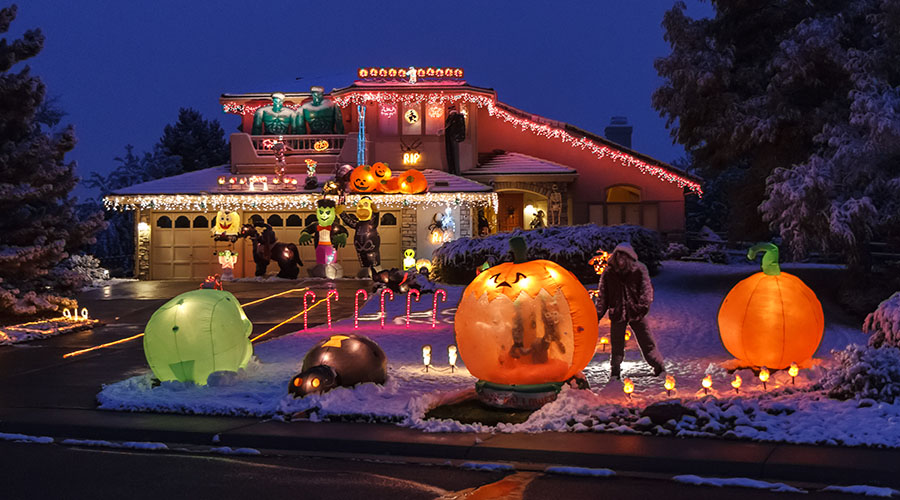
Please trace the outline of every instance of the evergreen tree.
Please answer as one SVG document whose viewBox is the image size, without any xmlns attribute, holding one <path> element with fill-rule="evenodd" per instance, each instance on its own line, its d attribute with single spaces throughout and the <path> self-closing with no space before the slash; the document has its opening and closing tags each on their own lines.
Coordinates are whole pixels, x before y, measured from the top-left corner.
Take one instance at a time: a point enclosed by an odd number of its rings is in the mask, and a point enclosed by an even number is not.
<svg viewBox="0 0 900 500">
<path fill-rule="evenodd" d="M 761 3 L 749 0 L 715 0 L 713 18 L 693 20 L 684 15 L 685 5 L 678 1 L 662 21 L 672 53 L 654 64 L 665 82 L 653 95 L 653 105 L 666 118 L 676 141 L 684 145 L 703 175 L 728 191 L 730 231 L 740 238 L 764 237 L 765 224 L 782 236 L 795 257 L 814 250 L 841 251 L 853 262 L 865 253 L 865 242 L 872 233 L 888 237 L 897 215 L 896 193 L 900 155 L 900 101 L 897 97 L 900 69 L 900 3 L 892 1 L 788 0 Z"/>
<path fill-rule="evenodd" d="M 28 65 L 16 72 L 12 69 L 19 63 L 37 55 L 43 47 L 44 38 L 39 29 L 27 30 L 22 38 L 9 43 L 6 39 L 0 40 L 0 211 L 3 215 L 0 219 L 0 313 L 5 317 L 49 312 L 69 302 L 64 296 L 82 284 L 75 274 L 58 266 L 69 254 L 94 241 L 94 235 L 105 226 L 100 212 L 80 220 L 76 213 L 75 202 L 69 195 L 78 180 L 74 175 L 75 163 L 66 161 L 64 157 L 75 145 L 74 129 L 70 126 L 55 132 L 54 127 L 62 114 L 45 103 L 46 88 L 39 78 L 31 75 Z M 0 8 L 0 33 L 6 33 L 16 16 L 17 7 Z"/>
<path fill-rule="evenodd" d="M 165 127 L 163 135 L 159 141 L 159 145 L 166 155 L 180 157 L 183 172 L 193 171 L 221 165 L 229 163 L 230 150 L 224 136 L 224 132 L 218 120 L 204 120 L 199 111 L 189 108 L 180 108 L 177 123 Z"/>
</svg>

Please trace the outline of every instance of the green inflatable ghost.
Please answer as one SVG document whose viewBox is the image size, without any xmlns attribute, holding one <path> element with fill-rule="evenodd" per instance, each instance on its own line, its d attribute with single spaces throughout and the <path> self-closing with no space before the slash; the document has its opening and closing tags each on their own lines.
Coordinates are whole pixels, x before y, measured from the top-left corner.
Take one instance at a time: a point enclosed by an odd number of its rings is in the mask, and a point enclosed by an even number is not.
<svg viewBox="0 0 900 500">
<path fill-rule="evenodd" d="M 144 352 L 149 365 L 157 378 L 162 381 L 192 381 L 200 385 L 205 385 L 210 374 L 217 371 L 236 371 L 246 366 L 252 354 L 252 346 L 248 337 L 252 330 L 252 325 L 235 297 L 230 292 L 211 289 L 201 289 L 180 294 L 159 308 L 151 317 L 145 329 L 144 342 Z"/>
</svg>

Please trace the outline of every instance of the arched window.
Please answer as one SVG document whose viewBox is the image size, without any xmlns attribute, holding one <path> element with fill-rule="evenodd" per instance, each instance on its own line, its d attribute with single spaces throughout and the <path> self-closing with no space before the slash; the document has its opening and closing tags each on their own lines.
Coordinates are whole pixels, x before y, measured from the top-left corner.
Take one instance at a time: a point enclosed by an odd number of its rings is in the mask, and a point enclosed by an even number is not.
<svg viewBox="0 0 900 500">
<path fill-rule="evenodd" d="M 385 213 L 381 216 L 380 225 L 387 226 L 393 226 L 397 225 L 397 221 L 396 216 L 390 213 Z"/>
<path fill-rule="evenodd" d="M 174 226 L 176 228 L 190 228 L 191 224 L 190 219 L 185 216 L 181 215 L 183 216 L 178 216 L 175 221 Z"/>
<path fill-rule="evenodd" d="M 286 227 L 303 227 L 303 220 L 299 215 L 295 214 L 291 214 L 286 220 Z"/>
<path fill-rule="evenodd" d="M 619 185 L 608 188 L 607 192 L 606 203 L 636 203 L 641 201 L 641 189 L 636 187 L 627 185 Z"/>
<path fill-rule="evenodd" d="M 205 217 L 201 215 L 194 218 L 193 225 L 194 228 L 209 228 L 209 220 Z"/>
<path fill-rule="evenodd" d="M 157 228 L 172 228 L 172 219 L 167 216 L 162 216 L 157 219 L 156 224 Z"/>
<path fill-rule="evenodd" d="M 312 214 L 308 215 L 305 220 L 305 225 L 309 226 L 307 225 L 313 224 L 317 222 L 317 218 L 315 213 Z"/>
<path fill-rule="evenodd" d="M 257 214 L 252 214 L 249 219 L 249 223 L 252 225 L 260 224 L 264 223 L 264 220 L 261 215 Z"/>
<path fill-rule="evenodd" d="M 272 226 L 279 227 L 284 225 L 284 222 L 281 216 L 277 214 L 273 214 L 268 217 L 267 222 L 268 224 Z"/>
</svg>

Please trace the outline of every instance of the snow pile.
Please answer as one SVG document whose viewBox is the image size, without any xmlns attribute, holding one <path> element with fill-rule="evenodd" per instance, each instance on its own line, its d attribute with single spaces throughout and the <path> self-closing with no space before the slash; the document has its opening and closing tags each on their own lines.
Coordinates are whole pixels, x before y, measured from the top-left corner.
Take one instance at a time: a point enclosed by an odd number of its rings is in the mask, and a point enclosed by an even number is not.
<svg viewBox="0 0 900 500">
<path fill-rule="evenodd" d="M 96 325 L 100 321 L 92 319 L 66 320 L 62 318 L 54 318 L 43 321 L 3 327 L 0 330 L 0 345 L 10 345 L 53 336 L 89 329 Z"/>
<path fill-rule="evenodd" d="M 140 442 L 134 441 L 118 442 L 114 442 L 103 440 L 95 440 L 73 439 L 69 438 L 59 442 L 64 445 L 77 446 L 88 446 L 103 447 L 123 449 L 148 450 L 152 451 L 169 449 L 166 444 L 158 442 Z"/>
<path fill-rule="evenodd" d="M 703 486 L 712 486 L 721 487 L 725 486 L 732 487 L 741 487 L 768 490 L 774 492 L 806 493 L 806 491 L 801 489 L 796 488 L 783 483 L 774 483 L 746 478 L 709 478 L 692 475 L 680 475 L 672 478 L 677 482 L 694 485 Z"/>
<path fill-rule="evenodd" d="M 876 310 L 867 316 L 863 324 L 863 332 L 872 334 L 869 340 L 869 345 L 875 347 L 889 346 L 894 347 L 900 347 L 900 292 L 896 292 L 891 297 L 880 303 Z"/>
<path fill-rule="evenodd" d="M 461 362 L 454 373 L 448 367 L 447 347 L 455 342 L 453 319 L 463 288 L 446 286 L 447 302 L 439 304 L 436 328 L 432 328 L 432 301 L 411 302 L 411 326 L 406 328 L 406 295 L 387 302 L 386 328 L 380 329 L 377 296 L 360 309 L 360 329 L 354 330 L 352 317 L 335 323 L 330 331 L 325 325 L 255 345 L 255 359 L 240 373 L 213 377 L 207 387 L 169 381 L 154 387 L 150 372 L 105 386 L 97 396 L 101 409 L 254 416 L 280 419 L 341 420 L 391 422 L 428 431 L 481 432 L 542 432 L 546 431 L 640 433 L 663 435 L 727 436 L 753 440 L 900 447 L 900 406 L 870 399 L 843 401 L 831 399 L 814 384 L 829 370 L 827 365 L 804 368 L 794 382 L 786 372 L 774 371 L 765 389 L 750 369 L 737 372 L 745 381 L 737 394 L 731 385 L 732 376 L 721 367 L 730 357 L 720 342 L 715 319 L 721 300 L 733 284 L 759 269 L 752 263 L 724 267 L 701 263 L 668 262 L 664 271 L 653 280 L 656 294 L 647 320 L 666 359 L 667 374 L 676 378 L 676 388 L 668 394 L 641 357 L 634 339 L 628 340 L 623 375 L 632 379 L 636 388 L 630 399 L 622 391 L 622 382 L 609 380 L 608 353 L 599 352 L 584 371 L 592 390 L 563 389 L 557 400 L 534 412 L 524 423 L 496 425 L 464 424 L 454 420 L 426 419 L 425 414 L 435 406 L 453 403 L 471 396 L 476 382 Z M 383 386 L 367 384 L 294 400 L 287 392 L 288 381 L 299 371 L 304 355 L 315 343 L 331 335 L 356 333 L 368 336 L 380 345 L 388 357 L 388 382 Z M 864 343 L 865 337 L 857 328 L 826 319 L 826 330 L 818 355 L 851 343 Z M 662 420 L 647 407 L 667 400 L 684 409 Z M 424 344 L 432 345 L 433 367 L 425 372 L 420 351 Z M 699 382 L 709 372 L 714 382 L 707 397 Z M 600 323 L 601 335 L 609 335 L 609 320 Z"/>
<path fill-rule="evenodd" d="M 846 349 L 832 352 L 838 364 L 826 373 L 821 382 L 822 387 L 826 390 L 829 396 L 840 399 L 867 399 L 893 403 L 900 394 L 900 349 L 893 347 L 876 348 L 850 344 Z"/>
<path fill-rule="evenodd" d="M 832 491 L 859 495 L 881 497 L 891 497 L 897 494 L 900 494 L 898 491 L 891 488 L 883 487 L 877 487 L 864 485 L 838 486 L 832 485 L 824 488 L 820 491 Z"/>
<path fill-rule="evenodd" d="M 233 448 L 226 446 L 224 447 L 210 448 L 208 452 L 229 455 L 261 455 L 261 452 L 259 450 L 252 448 Z"/>
<path fill-rule="evenodd" d="M 616 475 L 613 470 L 605 468 L 587 468 L 577 467 L 555 466 L 551 466 L 544 469 L 544 473 L 575 476 L 590 477 L 610 477 Z"/>
<path fill-rule="evenodd" d="M 490 471 L 494 472 L 501 471 L 512 471 L 516 468 L 510 464 L 494 463 L 466 462 L 460 465 L 461 468 L 471 470 Z"/>
<path fill-rule="evenodd" d="M 13 433 L 0 433 L 0 440 L 8 441 L 33 443 L 42 444 L 49 444 L 54 442 L 53 438 L 44 436 L 35 436 Z"/>
</svg>

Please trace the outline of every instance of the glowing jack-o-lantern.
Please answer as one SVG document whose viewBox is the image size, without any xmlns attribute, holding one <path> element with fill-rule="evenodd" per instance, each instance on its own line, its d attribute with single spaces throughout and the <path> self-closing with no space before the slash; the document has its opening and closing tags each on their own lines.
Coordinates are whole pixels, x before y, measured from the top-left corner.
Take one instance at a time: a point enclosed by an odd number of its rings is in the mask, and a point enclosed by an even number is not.
<svg viewBox="0 0 900 500">
<path fill-rule="evenodd" d="M 383 180 L 391 178 L 392 172 L 388 165 L 382 162 L 375 162 L 371 167 L 372 173 L 376 180 Z"/>
<path fill-rule="evenodd" d="M 314 151 L 321 152 L 326 150 L 329 148 L 329 144 L 327 140 L 319 140 L 314 142 L 313 147 Z"/>
<path fill-rule="evenodd" d="M 525 261 L 525 240 L 516 236 L 509 241 L 516 261 L 499 264 L 479 274 L 466 288 L 455 315 L 455 332 L 460 355 L 471 374 L 486 382 L 508 385 L 524 385 L 562 382 L 581 371 L 593 356 L 598 337 L 596 309 L 587 291 L 572 273 L 553 262 L 545 260 Z"/>
<path fill-rule="evenodd" d="M 350 185 L 353 190 L 359 192 L 368 192 L 373 191 L 376 187 L 377 182 L 375 177 L 372 172 L 372 167 L 368 165 L 360 165 L 353 170 L 350 177 Z"/>
<path fill-rule="evenodd" d="M 822 339 L 824 327 L 824 319 L 822 307 L 814 292 L 795 276 L 781 271 L 778 264 L 778 248 L 770 243 L 761 243 L 751 248 L 747 255 L 752 261 L 760 251 L 765 252 L 762 261 L 762 270 L 736 284 L 725 298 L 718 312 L 718 323 L 721 339 L 726 349 L 739 360 L 751 366 L 764 366 L 775 369 L 787 368 L 793 361 L 802 363 L 811 359 Z"/>
</svg>

